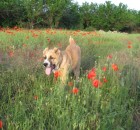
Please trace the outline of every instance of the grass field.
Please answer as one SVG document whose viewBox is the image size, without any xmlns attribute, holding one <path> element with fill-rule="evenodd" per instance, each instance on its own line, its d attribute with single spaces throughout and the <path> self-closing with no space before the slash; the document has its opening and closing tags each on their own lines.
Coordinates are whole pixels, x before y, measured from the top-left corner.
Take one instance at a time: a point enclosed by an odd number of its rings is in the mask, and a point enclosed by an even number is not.
<svg viewBox="0 0 140 130">
<path fill-rule="evenodd" d="M 131 34 L 107 32 L 99 31 L 95 32 L 84 32 L 79 30 L 75 31 L 65 30 L 60 29 L 56 30 L 49 29 L 45 30 L 26 30 L 15 27 L 14 29 L 1 29 L 0 32 L 0 129 L 5 130 L 138 130 L 140 127 L 140 106 L 139 108 L 140 91 L 140 34 Z M 74 79 L 70 76 L 66 86 L 64 87 L 60 86 L 60 82 L 59 77 L 55 78 L 53 74 L 50 76 L 46 76 L 44 71 L 42 55 L 42 52 L 45 47 L 58 47 L 63 50 L 68 44 L 69 35 L 73 37 L 78 45 L 81 47 L 82 53 L 81 74 L 79 83 L 76 83 Z"/>
</svg>

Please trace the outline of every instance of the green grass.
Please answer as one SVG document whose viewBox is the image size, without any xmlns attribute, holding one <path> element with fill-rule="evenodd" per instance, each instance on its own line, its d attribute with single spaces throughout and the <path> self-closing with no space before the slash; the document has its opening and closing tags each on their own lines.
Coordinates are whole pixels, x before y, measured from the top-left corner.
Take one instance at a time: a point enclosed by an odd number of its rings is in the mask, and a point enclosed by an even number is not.
<svg viewBox="0 0 140 130">
<path fill-rule="evenodd" d="M 139 127 L 139 101 L 140 95 L 139 91 L 140 85 L 140 68 L 139 70 L 140 62 L 140 46 L 139 42 L 140 36 L 139 34 L 129 34 L 105 32 L 89 32 L 62 30 L 21 30 L 20 31 L 14 30 L 9 30 L 12 34 L 6 31 L 0 31 L 0 107 L 0 119 L 3 123 L 3 130 L 67 130 L 114 130 L 137 130 Z M 68 82 L 73 82 L 73 86 L 66 85 L 66 86 L 62 88 L 59 78 L 56 82 L 52 74 L 50 77 L 45 75 L 41 59 L 43 49 L 48 46 L 51 47 L 57 46 L 63 49 L 69 44 L 68 41 L 70 35 L 74 38 L 77 44 L 81 47 L 82 53 L 82 60 L 80 80 L 78 84 L 70 77 Z M 100 80 L 102 84 L 99 88 L 95 88 L 92 83 L 93 81 L 87 78 L 88 71 L 94 67 L 96 70 L 96 79 Z M 119 70 L 115 72 L 112 68 L 113 63 L 117 65 Z M 72 89 L 76 87 L 79 90 L 77 94 L 72 94 Z M 132 48 L 128 49 L 128 42 L 131 41 Z M 103 81 L 103 76 L 108 80 L 105 84 Z M 101 69 L 104 67 L 108 68 L 105 72 Z M 108 55 L 112 55 L 111 59 L 106 58 Z M 34 37 L 32 36 L 36 33 L 38 36 Z"/>
</svg>

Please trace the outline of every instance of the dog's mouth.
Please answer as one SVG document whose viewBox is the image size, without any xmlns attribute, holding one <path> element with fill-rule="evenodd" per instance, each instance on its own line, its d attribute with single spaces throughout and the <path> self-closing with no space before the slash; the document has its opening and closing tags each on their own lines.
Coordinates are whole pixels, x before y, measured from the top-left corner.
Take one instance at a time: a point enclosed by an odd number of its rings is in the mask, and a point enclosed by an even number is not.
<svg viewBox="0 0 140 130">
<path fill-rule="evenodd" d="M 54 69 L 55 71 L 56 66 L 57 65 L 53 64 L 49 67 L 46 67 L 45 70 L 46 75 L 50 76 L 49 75 L 53 72 Z"/>
</svg>

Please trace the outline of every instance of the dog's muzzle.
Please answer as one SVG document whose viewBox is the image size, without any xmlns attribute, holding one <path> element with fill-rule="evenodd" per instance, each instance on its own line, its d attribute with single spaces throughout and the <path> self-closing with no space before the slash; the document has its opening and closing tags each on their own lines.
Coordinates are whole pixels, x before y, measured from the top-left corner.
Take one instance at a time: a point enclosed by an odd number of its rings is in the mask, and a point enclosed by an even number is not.
<svg viewBox="0 0 140 130">
<path fill-rule="evenodd" d="M 48 76 L 49 75 L 53 72 L 54 72 L 55 68 L 56 70 L 56 65 L 51 63 L 48 59 L 45 59 L 43 65 L 45 68 L 45 72 Z"/>
<path fill-rule="evenodd" d="M 48 59 L 45 59 L 43 65 L 46 67 L 50 67 L 50 63 L 51 64 Z"/>
<path fill-rule="evenodd" d="M 43 63 L 43 64 L 46 68 L 48 65 L 48 63 Z"/>
</svg>

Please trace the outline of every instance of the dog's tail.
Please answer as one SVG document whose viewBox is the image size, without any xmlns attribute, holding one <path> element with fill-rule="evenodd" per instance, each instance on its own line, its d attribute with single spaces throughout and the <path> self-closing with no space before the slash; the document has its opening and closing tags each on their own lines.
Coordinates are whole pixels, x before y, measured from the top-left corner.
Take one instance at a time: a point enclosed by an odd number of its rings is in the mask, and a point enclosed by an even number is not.
<svg viewBox="0 0 140 130">
<path fill-rule="evenodd" d="M 76 43 L 72 37 L 70 35 L 69 42 L 71 44 L 76 44 Z"/>
</svg>

